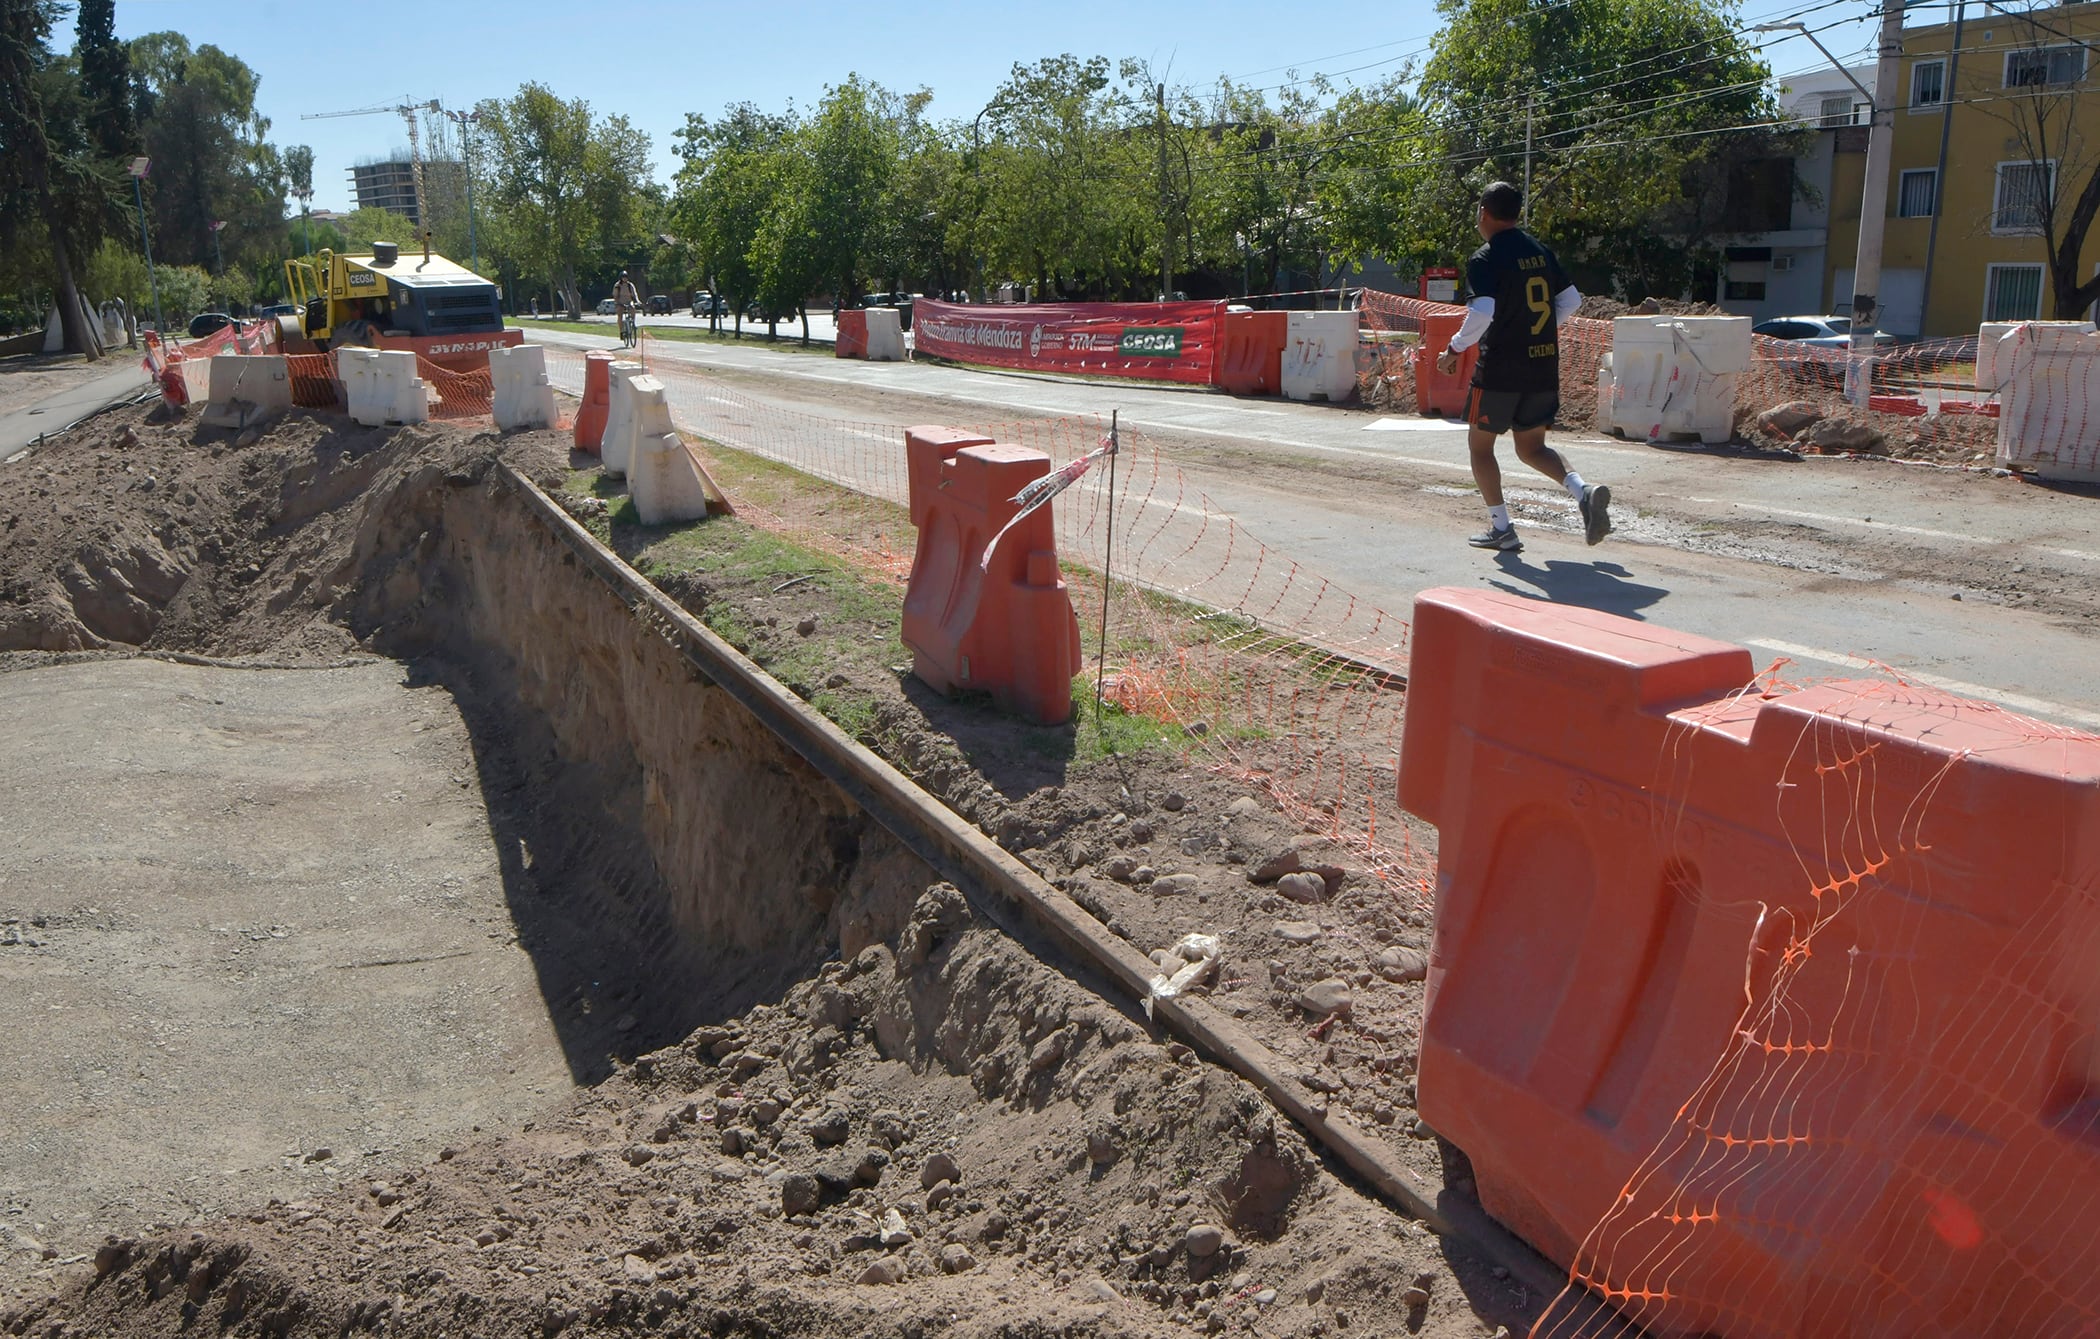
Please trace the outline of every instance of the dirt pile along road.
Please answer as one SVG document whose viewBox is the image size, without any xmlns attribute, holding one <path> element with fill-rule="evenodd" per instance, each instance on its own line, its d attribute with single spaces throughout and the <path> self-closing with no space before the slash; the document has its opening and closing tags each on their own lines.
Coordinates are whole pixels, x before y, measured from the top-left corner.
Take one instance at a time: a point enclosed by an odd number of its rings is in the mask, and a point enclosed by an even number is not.
<svg viewBox="0 0 2100 1339">
<path fill-rule="evenodd" d="M 137 653 L 326 668 L 387 656 L 456 705 L 487 817 L 489 855 L 550 1029 L 582 1088 L 564 1104 L 482 1121 L 429 1156 L 427 1127 L 328 1187 L 254 1194 L 241 1209 L 156 1227 L 151 1213 L 110 1214 L 107 1241 L 45 1265 L 0 1311 L 0 1333 L 20 1335 L 664 1334 L 1133 1334 L 1215 1332 L 1483 1335 L 1543 1305 L 1339 1179 L 1264 1098 L 999 932 L 717 689 L 546 536 L 491 467 L 500 456 L 549 485 L 565 477 L 559 436 L 481 436 L 441 426 L 371 432 L 297 414 L 248 444 L 127 411 L 37 455 L 0 519 L 0 646 L 17 672 L 62 675 Z M 1219 996 L 1272 1037 L 1307 1032 L 1314 986 L 1367 986 L 1379 954 L 1422 931 L 1361 884 L 1309 910 L 1248 877 L 1248 854 L 1289 839 L 1281 820 L 1219 778 L 1141 772 L 1127 795 L 1098 770 L 1049 767 L 1012 798 L 954 769 L 986 824 L 1150 949 L 1193 919 L 1218 922 L 1229 947 Z M 1406 1139 L 1407 995 L 1400 991 L 1303 1041 L 1309 1076 Z M 324 1062 L 386 1045 L 384 1036 L 311 1037 Z M 953 759 L 933 717 L 915 748 L 931 768 Z M 201 1173 L 180 1148 L 140 1175 L 172 1180 Z M 137 959 L 116 971 L 161 980 L 182 965 Z M 288 1015 L 312 1006 L 289 974 L 277 983 Z M 1115 808 L 1052 783 L 1060 773 L 1111 797 Z M 235 1086 L 220 1120 L 250 1099 Z"/>
</svg>

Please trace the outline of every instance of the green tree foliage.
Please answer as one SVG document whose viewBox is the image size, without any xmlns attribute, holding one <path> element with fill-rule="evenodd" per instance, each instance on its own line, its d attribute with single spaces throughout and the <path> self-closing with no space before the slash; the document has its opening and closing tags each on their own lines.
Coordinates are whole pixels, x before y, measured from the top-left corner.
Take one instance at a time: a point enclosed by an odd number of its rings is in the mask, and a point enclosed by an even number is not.
<svg viewBox="0 0 2100 1339">
<path fill-rule="evenodd" d="M 491 252 L 500 251 L 517 272 L 549 279 L 572 318 L 581 312 L 579 281 L 586 268 L 645 250 L 651 199 L 648 137 L 620 116 L 594 121 L 584 100 L 562 101 L 542 84 L 527 84 L 511 99 L 485 101 L 478 109 L 486 139 Z"/>
<path fill-rule="evenodd" d="M 420 247 L 420 239 L 414 224 L 400 214 L 375 206 L 366 206 L 333 220 L 333 227 L 342 239 L 342 249 L 354 253 L 369 253 L 374 242 L 384 241 L 398 244 L 405 254 Z"/>
<path fill-rule="evenodd" d="M 163 266 L 158 269 L 162 308 L 169 330 L 179 332 L 191 317 L 213 308 L 211 292 L 213 276 L 202 267 L 191 265 Z"/>
<path fill-rule="evenodd" d="M 210 44 L 193 49 L 180 33 L 160 32 L 133 39 L 129 52 L 146 150 L 153 164 L 147 188 L 157 255 L 176 263 L 216 264 L 219 258 L 260 271 L 280 262 L 286 247 L 284 166 L 277 151 L 267 140 L 269 122 L 254 110 L 258 77 L 242 60 Z M 227 223 L 215 251 L 210 225 L 217 220 Z"/>
<path fill-rule="evenodd" d="M 689 114 L 677 150 L 683 162 L 671 211 L 680 235 L 691 247 L 707 287 L 728 300 L 735 325 L 740 330 L 744 305 L 759 297 L 765 276 L 753 257 L 760 255 L 759 239 L 788 179 L 781 162 L 791 152 L 800 124 L 791 111 L 779 116 L 764 113 L 751 103 L 731 106 L 719 121 L 711 122 L 699 114 Z"/>
<path fill-rule="evenodd" d="M 86 119 L 100 151 L 111 159 L 135 155 L 140 145 L 127 46 L 117 40 L 114 30 L 115 0 L 80 0 L 76 18 L 76 53 L 79 61 Z"/>
<path fill-rule="evenodd" d="M 10 251 L 35 237 L 48 260 L 68 349 L 95 357 L 95 347 L 80 309 L 76 270 L 117 217 L 118 170 L 95 142 L 77 62 L 55 58 L 47 44 L 58 7 L 47 0 L 0 0 L 0 250 Z"/>
<path fill-rule="evenodd" d="M 1422 72 L 1421 94 L 1433 131 L 1412 147 L 1427 152 L 1409 213 L 1411 250 L 1462 246 L 1470 232 L 1472 196 L 1491 179 L 1522 181 L 1527 115 L 1534 140 L 1531 223 L 1578 267 L 1605 272 L 1634 294 L 1680 292 L 1701 249 L 1698 237 L 1720 221 L 1727 161 L 1784 150 L 1759 123 L 1778 119 L 1768 86 L 1769 69 L 1746 44 L 1731 0 L 1575 0 L 1545 7 L 1520 0 L 1439 0 L 1446 23 Z"/>
</svg>

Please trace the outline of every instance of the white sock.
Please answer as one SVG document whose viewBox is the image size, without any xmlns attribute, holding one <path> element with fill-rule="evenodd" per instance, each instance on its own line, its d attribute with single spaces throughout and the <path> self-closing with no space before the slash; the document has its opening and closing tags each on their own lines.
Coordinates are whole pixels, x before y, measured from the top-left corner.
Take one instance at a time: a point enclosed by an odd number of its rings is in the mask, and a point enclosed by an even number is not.
<svg viewBox="0 0 2100 1339">
<path fill-rule="evenodd" d="M 1585 487 L 1584 482 L 1579 474 L 1571 470 L 1566 476 L 1563 483 L 1566 490 L 1574 500 L 1580 503 Z"/>
<path fill-rule="evenodd" d="M 1488 511 L 1492 530 L 1498 531 L 1510 528 L 1512 523 L 1508 509 L 1505 504 L 1498 504 L 1489 506 Z"/>
</svg>

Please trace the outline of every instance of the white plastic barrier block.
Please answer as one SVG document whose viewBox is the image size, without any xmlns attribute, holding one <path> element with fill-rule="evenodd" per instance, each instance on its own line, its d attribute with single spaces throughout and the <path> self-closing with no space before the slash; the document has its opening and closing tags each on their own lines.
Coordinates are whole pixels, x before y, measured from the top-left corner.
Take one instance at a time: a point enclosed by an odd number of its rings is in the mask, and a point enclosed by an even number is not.
<svg viewBox="0 0 2100 1339">
<path fill-rule="evenodd" d="M 1615 318 L 1608 430 L 1649 440 L 1693 436 L 1709 444 L 1727 442 L 1732 436 L 1737 383 L 1752 361 L 1751 319 L 1747 317 L 1632 316 Z"/>
<path fill-rule="evenodd" d="M 489 349 L 489 365 L 491 374 L 493 418 L 499 430 L 506 431 L 534 428 L 553 428 L 559 420 L 555 394 L 546 371 L 544 346 L 536 345 L 512 346 Z"/>
<path fill-rule="evenodd" d="M 349 415 L 356 421 L 367 426 L 426 422 L 429 416 L 429 390 L 417 374 L 416 356 L 412 351 L 343 348 L 336 351 L 338 375 L 343 384 Z"/>
<path fill-rule="evenodd" d="M 1613 392 L 1615 383 L 1614 354 L 1609 350 L 1601 355 L 1596 379 L 1594 425 L 1598 431 L 1608 433 L 1612 431 L 1611 413 Z"/>
<path fill-rule="evenodd" d="M 2000 374 L 1997 355 L 2001 340 L 2022 324 L 2015 322 L 1984 322 L 1979 327 L 1978 348 L 1975 369 L 1975 385 L 1978 390 L 1995 391 L 2001 388 Z"/>
<path fill-rule="evenodd" d="M 878 307 L 867 310 L 867 361 L 903 361 L 906 355 L 900 312 L 895 308 Z"/>
<path fill-rule="evenodd" d="M 1356 389 L 1356 348 L 1359 336 L 1359 312 L 1307 312 L 1291 311 L 1287 315 L 1286 341 L 1281 370 L 1282 395 L 1292 400 L 1342 402 L 1354 396 Z"/>
<path fill-rule="evenodd" d="M 1993 342 L 1992 371 L 2000 397 L 1997 463 L 2045 478 L 2081 482 L 2100 482 L 2100 333 L 2085 322 L 2034 322 L 2015 325 Z M 1982 377 L 1984 332 L 1979 333 L 1979 383 Z"/>
<path fill-rule="evenodd" d="M 287 359 L 281 355 L 246 355 L 222 353 L 210 358 L 208 389 L 202 424 L 240 429 L 293 406 Z"/>
<path fill-rule="evenodd" d="M 705 519 L 712 503 L 727 512 L 726 502 L 673 427 L 663 384 L 651 375 L 635 376 L 626 388 L 632 411 L 632 454 L 629 463 L 629 492 L 641 525 L 653 526 Z"/>
<path fill-rule="evenodd" d="M 603 473 L 613 477 L 623 477 L 629 473 L 635 423 L 631 386 L 633 381 L 643 376 L 646 370 L 642 364 L 627 360 L 615 360 L 609 370 L 609 395 L 607 423 L 601 440 L 600 454 Z"/>
</svg>

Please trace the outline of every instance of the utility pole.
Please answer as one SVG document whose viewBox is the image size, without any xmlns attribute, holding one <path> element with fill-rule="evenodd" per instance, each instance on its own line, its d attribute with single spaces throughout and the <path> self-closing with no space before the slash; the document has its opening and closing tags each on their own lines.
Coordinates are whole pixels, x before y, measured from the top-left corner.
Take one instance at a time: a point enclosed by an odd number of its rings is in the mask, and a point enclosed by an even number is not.
<svg viewBox="0 0 2100 1339">
<path fill-rule="evenodd" d="M 1167 125 L 1164 83 L 1156 83 L 1156 94 L 1158 114 L 1158 137 L 1160 206 L 1162 222 L 1162 255 L 1161 302 L 1167 301 L 1171 294 L 1171 227 L 1168 200 L 1168 164 L 1166 131 Z"/>
<path fill-rule="evenodd" d="M 1933 197 L 1923 282 L 1923 302 L 1929 305 L 1936 254 L 1937 237 L 1945 192 L 1951 131 L 1951 115 L 1956 91 L 1967 5 L 1964 0 L 1957 8 L 1950 50 L 1944 72 L 1942 88 L 1942 128 L 1933 186 Z"/>
<path fill-rule="evenodd" d="M 1534 103 L 1532 94 L 1527 94 L 1526 109 L 1526 130 L 1522 202 L 1520 206 L 1520 221 L 1528 226 L 1531 196 L 1534 132 Z"/>
<path fill-rule="evenodd" d="M 1845 398 L 1861 409 L 1869 407 L 1872 361 L 1879 310 L 1877 296 L 1880 285 L 1888 184 L 1894 136 L 1894 114 L 1899 95 L 1904 0 L 1884 0 L 1873 109 L 1865 167 L 1859 235 L 1854 272 L 1854 290 Z"/>
</svg>

